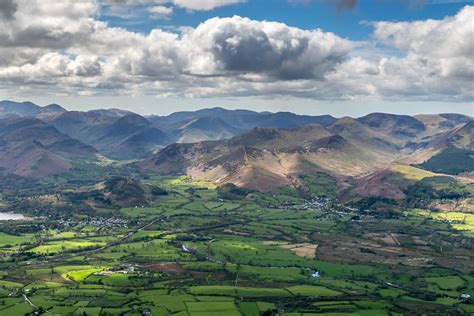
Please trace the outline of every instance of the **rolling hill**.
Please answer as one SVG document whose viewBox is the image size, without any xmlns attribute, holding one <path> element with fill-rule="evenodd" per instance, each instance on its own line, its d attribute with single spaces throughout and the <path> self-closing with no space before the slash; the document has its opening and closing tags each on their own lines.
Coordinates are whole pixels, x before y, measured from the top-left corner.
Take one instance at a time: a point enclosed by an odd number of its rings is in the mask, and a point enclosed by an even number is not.
<svg viewBox="0 0 474 316">
<path fill-rule="evenodd" d="M 326 127 L 337 119 L 329 115 L 316 116 L 300 115 L 288 112 L 280 112 L 276 113 L 264 112 L 256 112 L 248 110 L 230 110 L 217 107 L 216 108 L 204 109 L 195 111 L 177 112 L 171 114 L 167 116 L 152 116 L 148 118 L 152 121 L 163 124 L 172 124 L 187 121 L 193 119 L 204 117 L 219 118 L 228 124 L 240 130 L 248 130 L 257 127 L 290 128 L 294 128 L 309 124 L 318 124 Z"/>
<path fill-rule="evenodd" d="M 38 117 L 58 114 L 62 113 L 66 111 L 64 108 L 57 104 L 52 104 L 42 107 L 39 106 L 31 102 L 17 102 L 6 100 L 2 100 L 0 103 L 0 117 L 12 117 L 16 116 L 29 117 Z"/>
<path fill-rule="evenodd" d="M 5 118 L 0 120 L 0 167 L 4 168 L 7 172 L 22 176 L 41 177 L 65 172 L 69 170 L 71 166 L 71 161 L 81 159 L 94 159 L 97 152 L 93 147 L 86 145 L 79 141 L 61 133 L 54 127 L 36 118 Z"/>
<path fill-rule="evenodd" d="M 180 126 L 170 132 L 172 139 L 178 143 L 190 143 L 205 140 L 217 140 L 230 138 L 241 132 L 241 130 L 230 125 L 220 118 L 218 117 L 208 117 L 204 116 L 204 117 L 191 118 Z"/>
<path fill-rule="evenodd" d="M 285 112 L 272 113 L 266 112 L 257 112 L 246 110 L 229 110 L 221 108 L 213 108 L 211 109 L 205 109 L 192 112 L 178 112 L 165 116 L 149 116 L 148 119 L 168 134 L 170 143 L 181 142 L 194 142 L 208 140 L 213 140 L 228 139 L 243 132 L 257 127 L 280 128 L 285 128 L 287 129 L 300 127 L 309 124 L 318 124 L 322 126 L 326 126 L 334 122 L 336 119 L 330 115 L 316 116 L 298 115 L 293 113 Z"/>
<path fill-rule="evenodd" d="M 290 185 L 296 187 L 301 186 L 298 175 L 314 172 L 325 172 L 337 177 L 357 176 L 372 171 L 386 163 L 387 159 L 392 160 L 398 157 L 391 146 L 387 146 L 388 150 L 384 150 L 374 147 L 370 140 L 364 143 L 360 139 L 356 142 L 334 133 L 319 125 L 307 125 L 296 129 L 257 128 L 227 140 L 189 144 L 174 144 L 166 147 L 150 158 L 139 164 L 144 168 L 166 173 L 175 172 L 181 172 L 198 178 L 221 183 L 233 183 L 237 185 L 263 191 L 267 191 L 277 187 Z"/>
<path fill-rule="evenodd" d="M 417 136 L 424 131 L 426 127 L 422 122 L 415 118 L 410 116 L 404 115 L 398 115 L 382 113 L 372 113 L 365 116 L 361 117 L 357 119 L 358 121 L 374 130 L 378 131 L 391 136 L 395 138 L 406 139 L 412 139 Z"/>
<path fill-rule="evenodd" d="M 362 120 L 347 117 L 339 119 L 325 127 L 318 125 L 306 125 L 295 129 L 255 128 L 227 140 L 198 142 L 193 144 L 175 144 L 165 147 L 149 158 L 139 163 L 142 168 L 163 173 L 180 173 L 189 175 L 195 178 L 220 184 L 231 183 L 241 187 L 262 191 L 269 191 L 275 188 L 289 186 L 299 189 L 305 186 L 300 177 L 308 174 L 325 173 L 336 179 L 343 186 L 353 186 L 345 194 L 349 196 L 376 196 L 395 199 L 401 199 L 406 196 L 405 192 L 409 186 L 426 177 L 450 174 L 456 175 L 462 172 L 470 171 L 470 160 L 473 152 L 467 149 L 471 143 L 471 120 L 461 125 L 456 124 L 454 129 L 438 133 L 426 145 L 424 140 L 417 136 L 426 132 L 421 121 L 378 114 Z M 464 167 L 454 173 L 444 169 L 430 170 L 430 158 L 444 152 L 450 143 L 463 144 L 463 149 L 457 147 L 456 158 L 460 158 L 458 151 L 463 151 L 465 160 L 456 160 Z M 427 165 L 411 166 L 409 160 L 418 155 L 427 161 Z M 445 168 L 450 168 L 450 161 L 445 154 L 437 161 Z M 431 145 L 440 143 L 439 138 L 445 140 L 442 147 Z M 416 142 L 424 143 L 419 149 L 411 144 Z"/>
<path fill-rule="evenodd" d="M 105 114 L 100 111 L 80 112 L 71 111 L 52 118 L 49 122 L 61 132 L 92 146 L 104 155 L 119 159 L 127 159 L 141 157 L 149 153 L 158 146 L 166 143 L 166 135 L 159 129 L 155 127 L 145 118 L 133 113 L 121 113 L 125 115 L 113 115 Z"/>
<path fill-rule="evenodd" d="M 426 152 L 430 152 L 426 156 L 424 160 L 418 162 L 418 166 L 430 171 L 454 175 L 461 175 L 467 177 L 474 178 L 474 121 L 471 120 L 465 123 L 458 124 L 453 128 L 434 137 L 428 144 Z"/>
<path fill-rule="evenodd" d="M 338 195 L 363 197 L 374 196 L 393 199 L 405 198 L 409 186 L 423 180 L 419 175 L 428 177 L 449 176 L 457 181 L 468 182 L 474 178 L 473 118 L 457 114 L 421 115 L 413 116 L 373 113 L 359 118 L 299 115 L 286 112 L 272 113 L 216 108 L 174 113 L 167 116 L 144 116 L 117 109 L 82 111 L 67 111 L 57 104 L 41 107 L 29 102 L 21 103 L 2 101 L 0 107 L 3 119 L 0 123 L 0 165 L 8 172 L 24 176 L 41 177 L 68 171 L 74 162 L 80 159 L 90 159 L 100 154 L 113 159 L 140 159 L 136 164 L 143 169 L 168 174 L 186 174 L 195 178 L 220 184 L 229 183 L 255 190 L 268 191 L 281 187 L 309 190 L 308 175 L 326 175 L 339 186 Z"/>
</svg>

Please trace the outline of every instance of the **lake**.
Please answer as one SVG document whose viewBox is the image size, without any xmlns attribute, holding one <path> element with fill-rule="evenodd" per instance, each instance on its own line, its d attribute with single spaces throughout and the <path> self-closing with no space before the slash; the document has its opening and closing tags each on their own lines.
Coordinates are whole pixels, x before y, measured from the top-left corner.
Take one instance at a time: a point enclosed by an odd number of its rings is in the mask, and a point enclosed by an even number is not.
<svg viewBox="0 0 474 316">
<path fill-rule="evenodd" d="M 24 216 L 24 215 L 16 213 L 4 213 L 0 212 L 0 221 L 9 220 L 27 220 L 31 218 L 29 218 Z"/>
</svg>

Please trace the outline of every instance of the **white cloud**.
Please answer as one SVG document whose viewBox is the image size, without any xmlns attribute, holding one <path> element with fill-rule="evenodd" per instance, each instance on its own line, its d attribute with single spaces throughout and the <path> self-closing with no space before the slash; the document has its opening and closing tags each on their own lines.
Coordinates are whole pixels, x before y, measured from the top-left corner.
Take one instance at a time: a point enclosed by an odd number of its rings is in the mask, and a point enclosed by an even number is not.
<svg viewBox="0 0 474 316">
<path fill-rule="evenodd" d="M 146 10 L 150 13 L 152 13 L 151 18 L 156 19 L 166 19 L 170 17 L 173 13 L 173 9 L 172 7 L 160 6 L 152 6 L 154 7 L 150 7 Z"/>
<path fill-rule="evenodd" d="M 171 0 L 172 3 L 180 7 L 188 10 L 205 11 L 214 9 L 219 7 L 231 5 L 241 3 L 246 1 L 244 0 Z"/>
<path fill-rule="evenodd" d="M 235 16 L 231 18 L 215 18 L 208 20 L 197 27 L 185 33 L 181 41 L 186 48 L 188 59 L 193 61 L 186 69 L 190 74 L 205 75 L 236 76 L 250 73 L 262 75 L 256 80 L 288 80 L 314 78 L 322 78 L 326 72 L 332 70 L 334 66 L 345 58 L 353 46 L 351 42 L 343 39 L 331 33 L 326 33 L 319 30 L 308 31 L 290 27 L 282 23 L 257 21 Z"/>
<path fill-rule="evenodd" d="M 448 17 L 442 20 L 431 20 L 412 22 L 380 22 L 374 23 L 375 30 L 374 33 L 375 38 L 389 45 L 404 51 L 411 60 L 416 59 L 430 67 L 438 74 L 443 77 L 459 76 L 474 77 L 474 63 L 473 59 L 474 45 L 474 7 L 468 5 L 454 17 Z"/>
<path fill-rule="evenodd" d="M 442 99 L 451 101 L 462 100 L 472 100 L 474 96 L 473 82 L 474 76 L 474 29 L 473 25 L 474 17 L 474 7 L 467 6 L 453 17 L 447 17 L 441 20 L 430 20 L 410 22 L 374 22 L 374 38 L 388 46 L 396 48 L 402 53 L 402 57 L 385 57 L 370 62 L 370 68 L 377 71 L 373 74 L 362 73 L 354 64 L 367 63 L 369 61 L 353 59 L 350 67 L 341 66 L 331 79 L 354 78 L 358 78 L 357 86 L 361 82 L 372 86 L 377 94 L 387 97 L 396 98 L 410 98 L 438 100 Z"/>
<path fill-rule="evenodd" d="M 209 11 L 221 7 L 246 2 L 246 0 L 101 0 L 100 3 L 109 8 L 108 13 L 127 18 L 131 16 L 128 12 L 131 11 L 126 6 L 149 6 L 148 11 L 153 7 L 157 10 L 163 10 L 163 8 L 169 8 L 170 5 L 185 9 L 189 11 Z"/>
<path fill-rule="evenodd" d="M 171 14 L 173 13 L 173 9 L 171 7 L 161 6 L 154 6 L 149 8 L 148 7 L 148 12 L 156 14 L 161 14 L 166 16 Z"/>
<path fill-rule="evenodd" d="M 366 43 L 350 41 L 321 30 L 304 30 L 275 22 L 257 21 L 237 16 L 226 18 L 212 18 L 193 28 L 184 28 L 181 34 L 155 29 L 148 34 L 135 33 L 122 28 L 112 27 L 97 18 L 102 7 L 94 0 L 71 1 L 35 0 L 16 0 L 7 7 L 9 19 L 0 19 L 0 89 L 9 94 L 15 94 L 19 85 L 24 90 L 68 94 L 152 94 L 164 96 L 179 95 L 190 97 L 212 96 L 277 95 L 289 95 L 315 99 L 337 100 L 371 96 L 400 100 L 449 100 L 470 101 L 474 99 L 472 81 L 474 74 L 474 37 L 472 25 L 474 18 L 474 7 L 467 6 L 456 15 L 442 19 L 410 22 L 375 22 L 373 39 L 397 51 L 398 55 L 384 54 L 385 50 L 368 53 L 375 48 Z M 154 0 L 138 0 L 133 2 L 147 5 L 151 14 L 169 16 L 173 11 L 170 1 Z M 225 3 L 221 1 L 206 2 L 203 7 Z M 362 45 L 364 50 L 353 49 Z"/>
</svg>

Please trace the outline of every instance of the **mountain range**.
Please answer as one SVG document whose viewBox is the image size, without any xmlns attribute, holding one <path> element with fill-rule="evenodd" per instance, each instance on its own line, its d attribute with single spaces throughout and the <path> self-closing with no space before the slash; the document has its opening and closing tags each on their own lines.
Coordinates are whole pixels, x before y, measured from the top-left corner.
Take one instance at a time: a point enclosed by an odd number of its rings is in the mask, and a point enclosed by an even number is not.
<svg viewBox="0 0 474 316">
<path fill-rule="evenodd" d="M 467 161 L 472 161 L 473 131 L 472 118 L 457 116 L 449 121 L 456 127 L 438 126 L 434 134 L 417 118 L 376 113 L 357 119 L 344 117 L 325 127 L 315 124 L 311 124 L 292 129 L 258 128 L 253 129 L 227 140 L 201 142 L 190 144 L 173 144 L 164 148 L 149 158 L 138 163 L 144 168 L 164 173 L 185 173 L 194 177 L 219 183 L 229 182 L 245 187 L 264 191 L 283 186 L 303 187 L 299 177 L 302 175 L 321 172 L 334 176 L 342 184 L 353 179 L 364 181 L 373 181 L 373 172 L 382 172 L 403 166 L 418 165 L 434 160 L 451 148 L 459 149 L 458 155 L 465 154 Z M 471 165 L 467 165 L 466 169 L 452 175 L 456 176 L 471 177 L 473 169 Z M 449 158 L 456 161 L 459 157 Z"/>
<path fill-rule="evenodd" d="M 287 112 L 272 113 L 216 108 L 187 112 L 177 112 L 167 116 L 141 116 L 132 112 L 115 109 L 92 110 L 87 112 L 69 111 L 56 104 L 41 107 L 29 102 L 0 101 L 0 165 L 6 172 L 29 177 L 43 177 L 68 171 L 76 160 L 97 160 L 102 156 L 118 160 L 133 159 L 133 163 L 142 169 L 167 174 L 186 174 L 195 178 L 220 184 L 229 183 L 260 191 L 267 191 L 282 187 L 290 187 L 305 192 L 311 187 L 304 175 L 325 174 L 333 177 L 346 196 L 379 196 L 387 198 L 402 198 L 407 188 L 412 182 L 435 176 L 447 176 L 461 183 L 473 182 L 474 176 L 474 125 L 472 117 L 459 114 L 420 115 L 414 116 L 374 113 L 359 118 L 299 115 Z"/>
<path fill-rule="evenodd" d="M 16 102 L 4 100 L 0 102 L 0 118 L 6 121 L 24 118 L 34 118 L 39 119 L 55 128 L 61 133 L 93 147 L 102 154 L 115 159 L 132 159 L 143 158 L 157 148 L 174 143 L 188 143 L 206 140 L 217 140 L 230 138 L 254 127 L 293 128 L 309 124 L 320 124 L 325 127 L 337 120 L 329 115 L 321 116 L 313 116 L 297 115 L 289 112 L 271 113 L 266 112 L 260 113 L 243 110 L 232 111 L 221 108 L 205 109 L 193 112 L 177 112 L 167 116 L 143 116 L 127 111 L 116 109 L 101 109 L 84 112 L 76 111 L 67 111 L 62 107 L 56 104 L 41 107 L 30 102 Z"/>
</svg>

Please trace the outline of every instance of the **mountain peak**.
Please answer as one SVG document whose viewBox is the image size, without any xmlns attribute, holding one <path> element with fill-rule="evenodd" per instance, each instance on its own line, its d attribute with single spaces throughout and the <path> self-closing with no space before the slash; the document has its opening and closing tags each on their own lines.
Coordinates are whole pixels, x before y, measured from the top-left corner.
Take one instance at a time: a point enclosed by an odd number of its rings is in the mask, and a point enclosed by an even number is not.
<svg viewBox="0 0 474 316">
<path fill-rule="evenodd" d="M 131 113 L 124 116 L 123 116 L 116 121 L 115 125 L 120 126 L 134 125 L 135 126 L 150 126 L 151 124 L 152 123 L 145 118 L 144 117 L 134 113 Z"/>
<path fill-rule="evenodd" d="M 362 123 L 372 128 L 381 129 L 385 128 L 388 126 L 396 124 L 399 127 L 406 127 L 419 130 L 424 130 L 424 126 L 422 122 L 411 116 L 405 115 L 398 115 L 385 113 L 381 113 L 375 112 L 359 118 L 357 120 Z"/>
<path fill-rule="evenodd" d="M 57 104 L 53 103 L 54 104 L 50 104 L 42 108 L 45 110 L 49 110 L 48 111 L 61 113 L 66 111 L 63 107 Z"/>
<path fill-rule="evenodd" d="M 281 130 L 274 128 L 262 127 L 258 127 L 243 133 L 231 139 L 230 142 L 235 145 L 246 146 L 251 146 L 255 144 L 276 139 L 281 137 Z"/>
<path fill-rule="evenodd" d="M 193 119 L 185 124 L 182 128 L 193 129 L 197 129 L 217 131 L 224 129 L 236 133 L 238 132 L 238 129 L 230 125 L 220 118 L 218 117 L 214 117 L 204 116 L 197 118 Z"/>
</svg>

